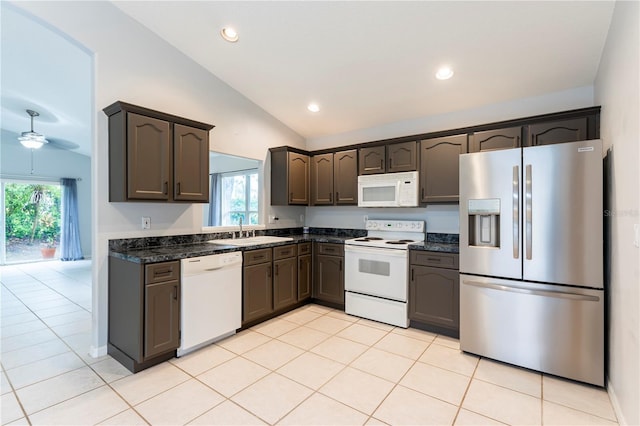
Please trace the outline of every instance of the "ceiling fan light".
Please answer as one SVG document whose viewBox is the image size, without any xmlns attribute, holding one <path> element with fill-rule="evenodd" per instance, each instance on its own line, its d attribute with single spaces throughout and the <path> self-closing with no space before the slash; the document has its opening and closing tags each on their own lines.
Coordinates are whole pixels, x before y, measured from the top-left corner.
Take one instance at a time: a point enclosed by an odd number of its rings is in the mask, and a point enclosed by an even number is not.
<svg viewBox="0 0 640 426">
<path fill-rule="evenodd" d="M 34 139 L 25 138 L 19 137 L 21 138 L 18 138 L 20 142 L 25 148 L 32 149 L 39 149 L 43 146 L 45 142 L 40 140 Z"/>
</svg>

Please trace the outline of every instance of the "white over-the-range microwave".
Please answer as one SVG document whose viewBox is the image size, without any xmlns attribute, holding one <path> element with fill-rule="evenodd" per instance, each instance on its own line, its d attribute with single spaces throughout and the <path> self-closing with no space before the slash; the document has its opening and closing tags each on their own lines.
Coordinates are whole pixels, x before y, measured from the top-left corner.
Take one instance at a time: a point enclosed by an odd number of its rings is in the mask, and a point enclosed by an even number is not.
<svg viewBox="0 0 640 426">
<path fill-rule="evenodd" d="M 366 175 L 358 176 L 358 207 L 415 207 L 419 205 L 418 177 L 418 171 L 406 172 Z"/>
</svg>

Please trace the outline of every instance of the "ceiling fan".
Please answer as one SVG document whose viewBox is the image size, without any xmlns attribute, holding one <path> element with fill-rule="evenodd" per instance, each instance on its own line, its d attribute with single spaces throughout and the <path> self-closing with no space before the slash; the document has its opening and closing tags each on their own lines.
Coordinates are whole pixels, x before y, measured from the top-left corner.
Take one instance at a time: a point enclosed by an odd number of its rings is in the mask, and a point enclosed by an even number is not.
<svg viewBox="0 0 640 426">
<path fill-rule="evenodd" d="M 41 116 L 38 112 L 27 108 L 26 112 L 30 116 L 31 124 L 31 130 L 24 132 L 17 138 L 23 146 L 29 149 L 39 149 L 46 145 L 52 146 L 54 148 L 70 150 L 78 148 L 78 144 L 62 139 L 46 139 L 44 135 L 34 131 L 33 127 L 34 117 Z"/>
<path fill-rule="evenodd" d="M 21 136 L 17 138 L 24 147 L 31 149 L 39 149 L 45 144 L 49 143 L 49 141 L 45 139 L 45 136 L 34 131 L 33 126 L 34 117 L 41 115 L 38 112 L 28 109 L 25 111 L 30 115 L 31 119 L 31 130 L 27 132 L 22 132 Z"/>
</svg>

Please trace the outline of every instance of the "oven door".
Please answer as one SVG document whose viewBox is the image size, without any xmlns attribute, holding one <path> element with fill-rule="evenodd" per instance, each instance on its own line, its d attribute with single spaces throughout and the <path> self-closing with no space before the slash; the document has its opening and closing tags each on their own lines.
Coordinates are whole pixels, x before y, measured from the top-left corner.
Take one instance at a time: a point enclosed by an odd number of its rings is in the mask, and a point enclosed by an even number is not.
<svg viewBox="0 0 640 426">
<path fill-rule="evenodd" d="M 397 301 L 406 302 L 408 294 L 407 278 L 408 250 L 398 249 L 372 248 L 368 247 L 345 245 L 345 291 L 380 297 Z"/>
</svg>

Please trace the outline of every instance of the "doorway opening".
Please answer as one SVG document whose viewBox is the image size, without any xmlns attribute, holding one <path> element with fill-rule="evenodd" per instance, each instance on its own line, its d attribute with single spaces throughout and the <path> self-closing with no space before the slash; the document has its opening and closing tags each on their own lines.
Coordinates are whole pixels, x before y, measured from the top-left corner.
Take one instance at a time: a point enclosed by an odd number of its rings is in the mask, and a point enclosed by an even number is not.
<svg viewBox="0 0 640 426">
<path fill-rule="evenodd" d="M 2 180 L 2 246 L 0 254 L 0 264 L 10 264 L 59 259 L 60 226 L 61 208 L 61 188 L 58 182 L 24 182 L 9 180 Z"/>
</svg>

